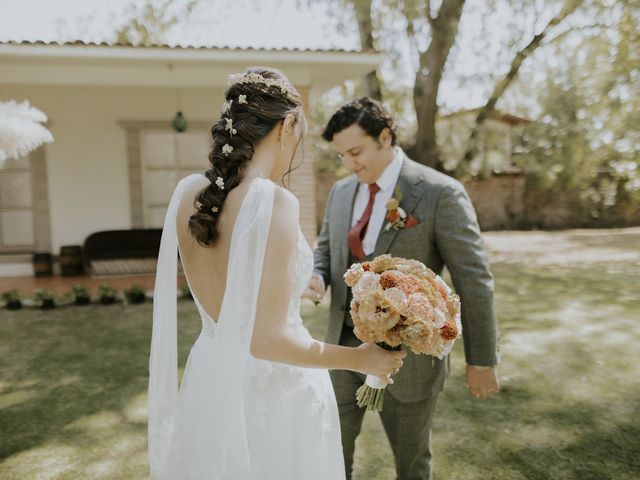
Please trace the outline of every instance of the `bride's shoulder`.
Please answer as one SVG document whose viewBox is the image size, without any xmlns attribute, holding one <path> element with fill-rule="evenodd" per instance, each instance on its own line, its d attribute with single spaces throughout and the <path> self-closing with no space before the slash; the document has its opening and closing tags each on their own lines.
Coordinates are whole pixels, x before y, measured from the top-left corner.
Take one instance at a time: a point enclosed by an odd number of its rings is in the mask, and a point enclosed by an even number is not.
<svg viewBox="0 0 640 480">
<path fill-rule="evenodd" d="M 292 210 L 298 210 L 300 205 L 297 197 L 290 191 L 280 186 L 274 184 L 275 188 L 274 195 L 274 207 L 278 207 L 287 209 Z"/>
<path fill-rule="evenodd" d="M 297 232 L 299 212 L 299 201 L 291 192 L 286 189 L 276 185 L 274 192 L 273 208 L 271 226 L 271 235 L 286 241 L 290 238 L 294 240 Z"/>
</svg>

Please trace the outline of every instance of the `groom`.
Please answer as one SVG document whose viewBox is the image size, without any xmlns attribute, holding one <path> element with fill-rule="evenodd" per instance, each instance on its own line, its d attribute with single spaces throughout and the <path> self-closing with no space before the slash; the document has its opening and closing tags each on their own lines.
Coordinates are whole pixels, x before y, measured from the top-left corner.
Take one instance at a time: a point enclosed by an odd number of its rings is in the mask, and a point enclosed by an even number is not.
<svg viewBox="0 0 640 480">
<path fill-rule="evenodd" d="M 444 265 L 448 268 L 462 305 L 462 330 L 466 362 L 466 382 L 472 396 L 484 400 L 499 390 L 495 366 L 498 362 L 497 333 L 493 296 L 494 284 L 473 207 L 463 187 L 458 181 L 410 159 L 397 144 L 395 121 L 376 100 L 364 97 L 343 106 L 331 117 L 322 135 L 333 146 L 346 168 L 355 174 L 336 182 L 330 193 L 314 259 L 314 274 L 305 293 L 306 297 L 316 301 L 322 298 L 326 287 L 331 285 L 331 304 L 327 342 L 354 347 L 362 343 L 355 337 L 349 312 L 350 292 L 342 278 L 351 263 L 369 260 L 384 253 L 420 261 L 440 275 Z M 409 352 L 403 367 L 388 387 L 381 419 L 394 453 L 398 480 L 425 480 L 431 478 L 431 458 L 430 443 L 432 419 L 438 395 L 449 372 L 449 355 L 442 360 L 426 355 L 415 355 Z M 331 376 L 339 408 L 347 479 L 351 478 L 355 441 L 360 431 L 365 411 L 356 405 L 356 391 L 364 382 L 364 375 L 333 369 Z M 395 197 L 406 214 L 415 218 L 403 228 L 386 230 L 387 201 Z"/>
</svg>

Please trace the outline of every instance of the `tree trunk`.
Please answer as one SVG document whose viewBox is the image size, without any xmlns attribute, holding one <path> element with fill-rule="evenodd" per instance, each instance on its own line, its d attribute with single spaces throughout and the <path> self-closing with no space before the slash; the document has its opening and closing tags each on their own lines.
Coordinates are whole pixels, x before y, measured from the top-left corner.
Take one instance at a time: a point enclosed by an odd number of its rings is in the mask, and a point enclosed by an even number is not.
<svg viewBox="0 0 640 480">
<path fill-rule="evenodd" d="M 464 7 L 464 0 L 444 0 L 436 18 L 431 17 L 430 9 L 428 7 L 426 14 L 431 27 L 431 41 L 427 50 L 420 55 L 420 62 L 414 88 L 414 100 L 417 118 L 417 136 L 414 150 L 414 160 L 434 168 L 443 169 L 437 146 L 435 125 L 438 108 L 437 99 L 439 86 L 450 50 L 454 43 L 457 34 L 459 22 Z"/>
<path fill-rule="evenodd" d="M 371 16 L 371 0 L 358 0 L 353 2 L 359 29 L 361 50 L 365 51 L 375 49 L 374 45 L 372 19 Z M 376 69 L 364 77 L 364 86 L 367 95 L 378 100 L 382 99 L 380 84 Z"/>
</svg>

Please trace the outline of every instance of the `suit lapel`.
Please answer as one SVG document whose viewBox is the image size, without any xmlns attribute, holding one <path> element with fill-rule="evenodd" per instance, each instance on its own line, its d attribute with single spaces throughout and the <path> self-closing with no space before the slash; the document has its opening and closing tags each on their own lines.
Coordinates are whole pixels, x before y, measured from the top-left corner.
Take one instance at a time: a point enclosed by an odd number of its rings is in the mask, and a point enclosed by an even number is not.
<svg viewBox="0 0 640 480">
<path fill-rule="evenodd" d="M 421 197 L 423 193 L 422 189 L 417 188 L 418 184 L 422 182 L 421 176 L 414 171 L 414 167 L 410 159 L 404 154 L 402 166 L 396 187 L 399 187 L 402 197 L 400 203 L 400 207 L 408 214 L 412 213 Z M 374 257 L 388 252 L 389 249 L 399 231 L 392 228 L 387 231 L 383 231 L 387 222 L 386 218 L 382 225 L 381 230 L 378 236 L 375 249 L 372 256 Z M 395 188 L 392 197 L 395 197 Z"/>
<path fill-rule="evenodd" d="M 348 232 L 351 226 L 355 198 L 359 183 L 354 175 L 343 187 L 338 193 L 335 200 L 340 205 L 345 208 L 338 208 L 338 215 L 336 215 L 335 220 L 332 224 L 331 228 L 337 229 L 337 238 L 343 239 L 340 243 L 340 264 L 348 268 L 349 256 L 349 249 L 347 239 Z"/>
</svg>

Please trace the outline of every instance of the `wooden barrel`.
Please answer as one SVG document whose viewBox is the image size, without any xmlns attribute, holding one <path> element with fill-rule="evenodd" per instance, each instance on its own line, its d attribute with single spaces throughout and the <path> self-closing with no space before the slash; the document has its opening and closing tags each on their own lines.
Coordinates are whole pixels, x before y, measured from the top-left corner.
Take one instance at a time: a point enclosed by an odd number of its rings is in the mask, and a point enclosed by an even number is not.
<svg viewBox="0 0 640 480">
<path fill-rule="evenodd" d="M 84 270 L 83 255 L 81 246 L 76 245 L 72 246 L 62 246 L 60 252 L 59 260 L 60 264 L 60 272 L 62 276 L 67 276 L 84 275 Z"/>
<path fill-rule="evenodd" d="M 52 257 L 50 253 L 35 253 L 32 258 L 34 273 L 36 277 L 43 277 L 52 276 Z"/>
</svg>

